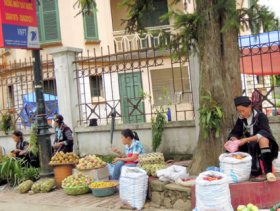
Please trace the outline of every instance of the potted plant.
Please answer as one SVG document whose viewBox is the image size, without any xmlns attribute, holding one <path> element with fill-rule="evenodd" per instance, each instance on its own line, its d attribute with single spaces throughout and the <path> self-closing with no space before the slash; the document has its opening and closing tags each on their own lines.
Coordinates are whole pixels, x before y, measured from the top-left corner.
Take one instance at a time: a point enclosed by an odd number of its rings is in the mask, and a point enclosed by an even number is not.
<svg viewBox="0 0 280 211">
<path fill-rule="evenodd" d="M 167 121 L 171 121 L 171 111 L 169 107 L 171 104 L 171 102 L 168 90 L 167 89 L 163 89 L 162 92 L 162 96 L 159 97 L 158 101 L 160 101 L 162 105 L 155 107 L 155 115 L 152 119 L 152 148 L 154 152 L 155 152 L 160 145 L 162 140 L 162 136 L 165 126 L 167 123 Z"/>
<path fill-rule="evenodd" d="M 0 126 L 0 130 L 4 131 L 5 135 L 6 134 L 7 136 L 9 131 L 14 129 L 13 118 L 11 114 L 9 113 L 4 113 L 6 114 L 2 114 L 2 117 Z"/>
</svg>

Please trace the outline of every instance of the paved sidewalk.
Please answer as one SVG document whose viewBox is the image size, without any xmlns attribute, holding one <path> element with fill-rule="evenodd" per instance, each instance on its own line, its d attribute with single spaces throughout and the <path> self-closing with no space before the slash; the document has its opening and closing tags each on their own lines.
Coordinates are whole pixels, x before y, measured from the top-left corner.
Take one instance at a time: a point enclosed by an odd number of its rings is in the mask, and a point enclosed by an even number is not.
<svg viewBox="0 0 280 211">
<path fill-rule="evenodd" d="M 122 204 L 119 198 L 118 194 L 108 197 L 94 197 L 91 193 L 78 196 L 70 196 L 65 194 L 62 189 L 59 189 L 48 193 L 28 194 L 20 194 L 14 189 L 8 187 L 4 187 L 6 188 L 0 192 L 0 211 L 19 211 L 17 210 L 26 211 L 62 211 L 60 210 L 67 211 L 105 211 L 120 210 Z M 145 210 L 149 211 L 154 210 L 168 210 L 166 209 L 157 209 L 151 206 L 150 203 L 145 203 Z"/>
</svg>

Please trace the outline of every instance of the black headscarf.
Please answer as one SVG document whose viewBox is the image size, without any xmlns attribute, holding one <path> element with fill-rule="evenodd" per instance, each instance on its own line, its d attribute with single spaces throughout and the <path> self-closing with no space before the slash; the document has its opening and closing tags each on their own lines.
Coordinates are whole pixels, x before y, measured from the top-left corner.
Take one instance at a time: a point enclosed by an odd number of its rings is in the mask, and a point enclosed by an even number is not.
<svg viewBox="0 0 280 211">
<path fill-rule="evenodd" d="M 244 96 L 238 96 L 240 97 L 236 97 L 234 100 L 234 101 L 236 107 L 241 105 L 242 106 L 249 107 L 247 106 L 251 105 L 252 102 L 251 101 L 249 98 L 250 97 Z"/>
</svg>

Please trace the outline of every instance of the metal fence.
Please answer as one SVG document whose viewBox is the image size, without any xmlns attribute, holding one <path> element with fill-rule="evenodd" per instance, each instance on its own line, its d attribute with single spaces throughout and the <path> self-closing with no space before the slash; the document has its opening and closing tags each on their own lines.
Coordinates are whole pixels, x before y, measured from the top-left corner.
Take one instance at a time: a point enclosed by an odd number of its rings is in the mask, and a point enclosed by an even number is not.
<svg viewBox="0 0 280 211">
<path fill-rule="evenodd" d="M 192 91 L 190 81 L 189 63 L 184 56 L 180 55 L 180 49 L 163 49 L 149 48 L 119 52 L 116 47 L 111 54 L 111 48 L 104 49 L 100 49 L 98 53 L 96 49 L 86 55 L 80 55 L 75 62 L 76 68 L 76 75 L 78 86 L 80 121 L 81 125 L 107 125 L 111 120 L 112 113 L 116 112 L 116 123 L 119 124 L 133 123 L 150 122 L 155 113 L 161 109 L 165 112 L 169 111 L 170 121 L 174 121 L 194 119 Z M 175 50 L 177 53 L 177 57 L 172 57 Z"/>
<path fill-rule="evenodd" d="M 25 128 L 29 128 L 35 120 L 36 110 L 36 100 L 35 98 L 33 70 L 32 58 L 30 58 L 25 60 L 17 62 L 5 64 L 0 67 L 0 97 L 1 95 L 0 103 L 0 120 L 1 130 L 3 130 L 3 127 L 12 126 L 10 127 L 20 129 Z M 58 112 L 58 107 L 56 93 L 56 85 L 54 71 L 54 65 L 52 59 L 47 57 L 42 59 L 43 80 L 44 96 L 46 108 L 47 117 L 51 118 L 53 114 Z M 7 121 L 10 119 L 12 121 Z"/>
<path fill-rule="evenodd" d="M 240 64 L 242 81 L 244 92 L 244 94 L 252 98 L 254 104 L 269 116 L 272 115 L 280 115 L 280 31 L 274 31 L 255 35 L 241 36 L 239 39 L 239 43 L 241 55 Z"/>
<path fill-rule="evenodd" d="M 110 123 L 112 114 L 116 112 L 116 124 L 151 122 L 157 111 L 162 110 L 168 114 L 170 121 L 190 120 L 194 118 L 193 100 L 190 69 L 188 60 L 184 55 L 180 55 L 180 49 L 164 49 L 156 48 L 154 43 L 144 48 L 140 39 L 128 49 L 128 43 L 123 43 L 122 48 L 117 41 L 114 49 L 94 49 L 84 54 L 78 54 L 74 63 L 76 79 L 78 86 L 78 107 L 79 117 L 80 125 L 105 125 Z M 280 113 L 280 31 L 239 37 L 240 53 L 241 53 L 240 64 L 244 94 L 258 100 L 257 105 L 268 115 L 276 115 Z M 33 81 L 32 58 L 21 61 L 7 64 L 2 63 L 0 67 L 0 127 L 7 115 L 12 117 L 13 125 L 20 129 L 24 127 L 29 127 L 35 121 L 36 104 Z M 44 93 L 47 115 L 50 120 L 54 113 L 58 113 L 57 94 L 53 60 L 47 57 L 42 59 L 43 81 Z M 138 42 L 138 48 L 135 47 Z"/>
</svg>

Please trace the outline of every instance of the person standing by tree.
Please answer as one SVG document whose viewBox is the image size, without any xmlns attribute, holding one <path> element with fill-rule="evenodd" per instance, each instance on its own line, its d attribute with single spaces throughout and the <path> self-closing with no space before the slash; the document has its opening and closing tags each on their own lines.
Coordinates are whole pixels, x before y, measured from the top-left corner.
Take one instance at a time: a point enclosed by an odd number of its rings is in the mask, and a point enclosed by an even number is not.
<svg viewBox="0 0 280 211">
<path fill-rule="evenodd" d="M 64 153 L 73 151 L 73 138 L 71 129 L 65 124 L 63 120 L 64 120 L 63 116 L 58 114 L 55 117 L 53 120 L 53 127 L 55 130 L 55 138 L 53 146 L 54 152 L 55 153 L 61 151 L 65 152 Z"/>
<path fill-rule="evenodd" d="M 268 119 L 265 114 L 257 110 L 252 108 L 252 103 L 250 99 L 246 96 L 241 96 L 234 99 L 236 109 L 240 116 L 239 116 L 234 127 L 229 135 L 229 139 L 233 141 L 240 140 L 239 149 L 240 151 L 247 152 L 252 156 L 252 168 L 251 172 L 253 176 L 258 176 L 262 174 L 261 167 L 259 160 L 263 162 L 264 171 L 267 180 L 271 182 L 276 181 L 276 177 L 272 172 L 272 161 L 278 157 L 278 152 L 279 148 L 277 143 L 274 137 L 271 132 L 270 125 L 269 127 Z"/>
</svg>

